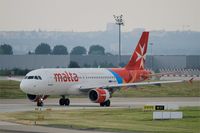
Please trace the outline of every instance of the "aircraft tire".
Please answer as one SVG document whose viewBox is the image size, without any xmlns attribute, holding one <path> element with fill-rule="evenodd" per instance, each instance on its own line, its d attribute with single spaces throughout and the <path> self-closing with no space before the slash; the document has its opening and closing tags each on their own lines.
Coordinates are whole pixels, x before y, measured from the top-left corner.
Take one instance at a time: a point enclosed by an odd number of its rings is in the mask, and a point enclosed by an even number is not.
<svg viewBox="0 0 200 133">
<path fill-rule="evenodd" d="M 65 105 L 65 99 L 64 98 L 60 98 L 59 103 L 60 107 L 61 106 Z"/>
<path fill-rule="evenodd" d="M 64 99 L 64 105 L 69 106 L 70 104 L 70 100 L 67 98 L 68 99 Z"/>
<path fill-rule="evenodd" d="M 110 105 L 110 100 L 106 100 L 108 101 L 104 102 L 105 106 L 109 107 Z"/>
<path fill-rule="evenodd" d="M 110 105 L 110 100 L 108 100 L 102 103 L 100 103 L 100 106 L 103 107 L 104 106 L 109 107 Z"/>
<path fill-rule="evenodd" d="M 37 105 L 38 107 L 42 107 L 43 106 L 43 102 L 41 101 L 37 101 Z"/>
<path fill-rule="evenodd" d="M 99 106 L 103 107 L 104 106 L 104 102 L 99 104 L 101 105 Z"/>
</svg>

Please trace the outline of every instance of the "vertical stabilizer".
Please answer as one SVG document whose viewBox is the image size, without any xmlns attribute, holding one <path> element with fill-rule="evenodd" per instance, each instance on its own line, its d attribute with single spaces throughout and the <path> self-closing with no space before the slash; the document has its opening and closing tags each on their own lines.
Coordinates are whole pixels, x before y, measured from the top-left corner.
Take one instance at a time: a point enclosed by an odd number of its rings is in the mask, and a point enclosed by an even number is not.
<svg viewBox="0 0 200 133">
<path fill-rule="evenodd" d="M 126 69 L 133 70 L 143 70 L 144 68 L 144 67 L 146 56 L 147 49 L 148 43 L 149 32 L 143 32 L 141 37 L 138 43 L 132 56 L 130 60 L 126 66 L 125 67 Z"/>
</svg>

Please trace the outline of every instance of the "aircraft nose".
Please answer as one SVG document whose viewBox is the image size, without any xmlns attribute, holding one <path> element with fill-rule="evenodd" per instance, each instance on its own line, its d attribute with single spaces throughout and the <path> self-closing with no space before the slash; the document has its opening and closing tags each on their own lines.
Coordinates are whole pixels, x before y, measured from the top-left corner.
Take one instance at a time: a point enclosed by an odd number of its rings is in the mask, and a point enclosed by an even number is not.
<svg viewBox="0 0 200 133">
<path fill-rule="evenodd" d="M 29 81 L 25 79 L 26 80 L 22 80 L 20 84 L 20 88 L 24 93 L 31 94 L 39 93 L 40 89 L 36 83 L 30 80 L 31 81 Z"/>
<path fill-rule="evenodd" d="M 20 88 L 23 92 L 27 93 L 28 87 L 28 85 L 22 80 L 20 84 Z"/>
</svg>

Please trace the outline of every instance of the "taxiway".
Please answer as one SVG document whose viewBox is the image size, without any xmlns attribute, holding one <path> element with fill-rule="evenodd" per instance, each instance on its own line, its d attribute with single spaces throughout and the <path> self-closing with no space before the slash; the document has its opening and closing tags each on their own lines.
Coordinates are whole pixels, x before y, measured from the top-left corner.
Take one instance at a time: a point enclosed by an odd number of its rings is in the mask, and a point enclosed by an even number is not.
<svg viewBox="0 0 200 133">
<path fill-rule="evenodd" d="M 71 102 L 70 106 L 59 106 L 58 104 L 58 100 L 60 99 L 54 98 L 50 98 L 44 101 L 44 106 L 41 108 L 49 108 L 58 110 L 61 109 L 95 109 L 114 108 L 140 108 L 144 106 L 145 105 L 157 105 L 155 104 L 164 105 L 175 105 L 180 107 L 183 106 L 200 106 L 200 97 L 157 97 L 151 98 L 153 97 L 147 98 L 119 98 L 115 97 L 111 98 L 111 106 L 109 107 L 99 107 L 99 104 L 95 103 L 93 103 L 87 98 L 70 98 Z M 0 102 L 0 112 L 8 112 L 25 111 L 29 111 L 33 110 L 37 107 L 35 103 L 31 102 L 27 99 L 1 99 Z"/>
<path fill-rule="evenodd" d="M 95 109 L 116 108 L 141 108 L 145 105 L 167 105 L 167 106 L 171 105 L 175 105 L 179 107 L 188 106 L 200 106 L 200 97 L 158 97 L 154 98 L 113 98 L 111 99 L 112 103 L 111 102 L 111 107 L 99 107 L 99 104 L 93 103 L 92 104 L 88 98 L 71 98 L 71 105 L 69 106 L 59 106 L 58 103 L 58 99 L 56 98 L 51 99 L 51 98 L 45 100 L 45 104 L 41 109 L 63 110 L 78 109 Z M 0 119 L 0 132 L 3 133 L 53 133 L 57 132 L 62 133 L 93 133 L 103 133 L 100 131 L 79 130 L 65 129 L 55 128 L 51 127 L 47 127 L 28 125 L 24 125 L 7 122 L 1 121 Z M 8 112 L 27 111 L 35 110 L 37 108 L 36 104 L 31 102 L 27 99 L 1 99 L 0 102 L 0 113 Z"/>
</svg>

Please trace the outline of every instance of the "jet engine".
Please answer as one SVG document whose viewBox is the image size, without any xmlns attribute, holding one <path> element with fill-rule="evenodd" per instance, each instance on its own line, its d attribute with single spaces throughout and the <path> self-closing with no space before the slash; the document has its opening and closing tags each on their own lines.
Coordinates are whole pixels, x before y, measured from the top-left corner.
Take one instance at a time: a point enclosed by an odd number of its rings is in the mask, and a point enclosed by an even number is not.
<svg viewBox="0 0 200 133">
<path fill-rule="evenodd" d="M 28 99 L 33 102 L 36 102 L 40 99 L 46 100 L 45 99 L 49 96 L 45 95 L 37 95 L 27 94 Z"/>
<path fill-rule="evenodd" d="M 99 103 L 103 103 L 109 99 L 110 98 L 110 94 L 109 91 L 105 89 L 97 88 L 98 89 L 93 89 L 89 91 L 89 98 L 92 102 Z"/>
</svg>

